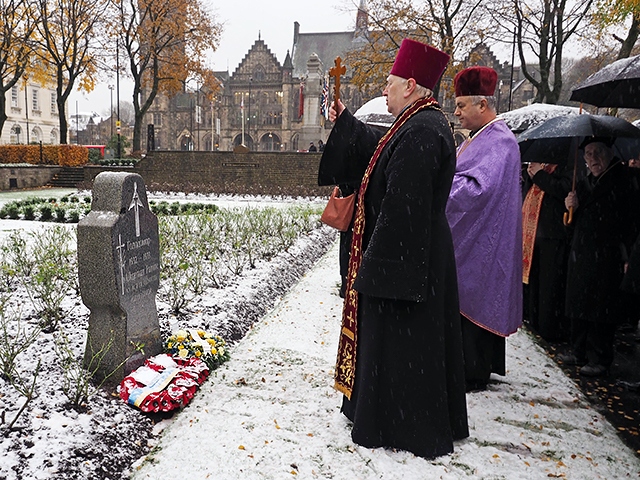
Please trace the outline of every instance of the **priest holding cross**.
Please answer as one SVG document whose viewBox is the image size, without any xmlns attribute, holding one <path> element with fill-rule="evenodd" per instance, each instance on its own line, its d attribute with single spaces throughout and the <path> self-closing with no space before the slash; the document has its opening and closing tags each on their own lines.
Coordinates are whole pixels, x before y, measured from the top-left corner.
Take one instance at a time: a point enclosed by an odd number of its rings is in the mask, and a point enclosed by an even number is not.
<svg viewBox="0 0 640 480">
<path fill-rule="evenodd" d="M 449 55 L 423 43 L 405 38 L 401 45 L 383 91 L 388 109 L 397 119 L 385 134 L 355 119 L 339 98 L 339 74 L 345 71 L 338 60 L 331 74 L 336 76 L 336 97 L 329 110 L 330 119 L 335 125 L 327 141 L 319 172 L 319 184 L 355 183 L 360 185 L 355 213 L 334 386 L 344 395 L 342 411 L 353 423 L 352 438 L 355 443 L 370 448 L 382 447 L 406 450 L 427 459 L 453 452 L 453 441 L 468 437 L 463 357 L 455 261 L 451 233 L 444 213 L 455 169 L 456 155 L 451 129 L 432 93 L 449 60 Z"/>
</svg>

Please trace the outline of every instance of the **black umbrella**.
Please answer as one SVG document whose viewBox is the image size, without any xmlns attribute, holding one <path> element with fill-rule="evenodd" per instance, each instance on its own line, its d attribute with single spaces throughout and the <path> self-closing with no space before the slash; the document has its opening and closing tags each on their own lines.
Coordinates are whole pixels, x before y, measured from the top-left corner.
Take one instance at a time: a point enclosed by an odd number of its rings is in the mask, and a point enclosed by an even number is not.
<svg viewBox="0 0 640 480">
<path fill-rule="evenodd" d="M 537 126 L 529 129 L 517 136 L 521 154 L 521 161 L 526 162 L 551 163 L 563 163 L 572 157 L 574 161 L 574 170 L 572 191 L 575 187 L 579 154 L 578 146 L 585 137 L 599 137 L 615 139 L 614 150 L 624 159 L 637 156 L 638 148 L 640 148 L 640 129 L 623 119 L 617 117 L 598 115 L 580 114 L 552 118 Z M 565 224 L 570 224 L 572 220 L 572 209 L 565 216 Z"/>
<path fill-rule="evenodd" d="M 515 134 L 520 133 L 531 127 L 538 125 L 551 118 L 568 115 L 576 115 L 582 113 L 579 108 L 575 107 L 560 105 L 540 103 L 532 103 L 532 104 L 513 110 L 502 113 L 497 116 L 504 121 L 511 131 Z"/>
<path fill-rule="evenodd" d="M 610 116 L 600 115 L 580 114 L 582 115 L 569 115 L 552 118 L 521 133 L 517 137 L 523 162 L 533 162 L 562 164 L 575 157 L 579 143 L 585 138 L 595 136 L 615 139 L 614 145 L 614 152 L 624 160 L 636 156 L 640 147 L 640 129 L 624 119 Z"/>
<path fill-rule="evenodd" d="M 599 107 L 615 107 L 640 108 L 640 55 L 638 55 L 613 62 L 590 76 L 584 81 L 573 89 L 570 100 L 582 102 Z"/>
</svg>

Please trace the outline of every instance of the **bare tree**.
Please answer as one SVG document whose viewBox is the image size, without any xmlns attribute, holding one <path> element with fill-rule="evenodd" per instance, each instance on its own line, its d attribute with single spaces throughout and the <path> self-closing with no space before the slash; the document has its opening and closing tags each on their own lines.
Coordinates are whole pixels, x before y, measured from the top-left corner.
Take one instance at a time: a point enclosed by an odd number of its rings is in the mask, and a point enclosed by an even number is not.
<svg viewBox="0 0 640 480">
<path fill-rule="evenodd" d="M 37 18 L 37 13 L 30 0 L 0 0 L 2 20 L 0 24 L 0 135 L 8 117 L 6 110 L 6 93 L 14 87 L 22 77 L 26 77 L 29 68 L 33 45 L 33 34 Z"/>
<path fill-rule="evenodd" d="M 144 117 L 157 95 L 161 92 L 170 96 L 174 95 L 183 89 L 187 78 L 192 77 L 200 78 L 203 84 L 212 83 L 210 87 L 213 92 L 218 86 L 212 82 L 212 77 L 205 67 L 205 55 L 208 49 L 216 48 L 221 28 L 202 7 L 198 0 L 149 0 L 142 2 L 135 0 L 112 0 L 118 11 L 117 20 L 118 44 L 123 48 L 128 64 L 128 72 L 133 79 L 134 130 L 133 135 L 133 152 L 141 151 L 141 136 Z"/>
<path fill-rule="evenodd" d="M 107 5 L 105 0 L 35 0 L 41 19 L 37 26 L 42 61 L 52 69 L 56 85 L 56 98 L 60 127 L 60 143 L 68 143 L 68 124 L 66 114 L 66 103 L 75 86 L 90 92 L 94 86 L 96 70 L 97 31 Z"/>
<path fill-rule="evenodd" d="M 565 44 L 579 33 L 580 29 L 587 23 L 593 0 L 584 0 L 580 2 L 571 0 L 499 0 L 487 6 L 488 11 L 498 25 L 503 27 L 501 37 L 510 39 L 514 36 L 523 75 L 536 89 L 535 102 L 557 103 L 563 87 L 562 69 Z M 530 61 L 534 58 L 535 62 Z"/>
<path fill-rule="evenodd" d="M 371 0 L 368 4 L 368 18 L 371 29 L 362 48 L 353 51 L 346 57 L 349 63 L 354 69 L 353 82 L 362 88 L 373 83 L 383 85 L 402 39 L 408 37 L 433 45 L 450 54 L 455 61 L 458 51 L 465 51 L 480 38 L 481 32 L 487 27 L 479 25 L 482 19 L 477 14 L 482 0 L 423 0 L 419 2 L 408 0 Z M 457 67 L 452 60 L 447 76 L 451 76 Z"/>
</svg>

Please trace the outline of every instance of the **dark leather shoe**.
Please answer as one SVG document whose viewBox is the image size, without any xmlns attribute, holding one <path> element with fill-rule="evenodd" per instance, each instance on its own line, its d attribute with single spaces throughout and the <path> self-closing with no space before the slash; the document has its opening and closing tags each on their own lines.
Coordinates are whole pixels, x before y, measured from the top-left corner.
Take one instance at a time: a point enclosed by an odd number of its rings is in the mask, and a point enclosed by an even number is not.
<svg viewBox="0 0 640 480">
<path fill-rule="evenodd" d="M 558 354 L 555 358 L 559 361 L 564 365 L 576 365 L 583 366 L 587 364 L 587 360 L 580 359 L 575 355 L 571 353 L 564 354 Z"/>
<path fill-rule="evenodd" d="M 608 372 L 608 368 L 602 365 L 594 364 L 590 363 L 580 368 L 579 372 L 581 376 L 582 375 L 592 377 L 600 376 L 605 374 Z"/>
<path fill-rule="evenodd" d="M 633 392 L 639 392 L 640 390 L 640 382 L 619 381 L 615 384 L 623 388 L 628 391 Z"/>
</svg>

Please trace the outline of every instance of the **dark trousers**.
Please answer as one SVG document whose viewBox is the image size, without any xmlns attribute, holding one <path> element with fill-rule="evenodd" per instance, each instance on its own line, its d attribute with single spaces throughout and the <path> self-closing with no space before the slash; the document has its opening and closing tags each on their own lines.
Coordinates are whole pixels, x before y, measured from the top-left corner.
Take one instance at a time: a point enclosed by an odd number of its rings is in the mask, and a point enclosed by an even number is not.
<svg viewBox="0 0 640 480">
<path fill-rule="evenodd" d="M 568 248 L 566 240 L 552 239 L 537 239 L 534 251 L 533 260 L 530 276 L 530 282 L 527 290 L 528 306 L 528 317 L 531 327 L 545 340 L 554 342 L 568 341 L 570 333 L 570 323 L 564 314 L 564 307 L 566 291 L 566 271 Z"/>
<path fill-rule="evenodd" d="M 586 320 L 578 319 L 571 319 L 571 343 L 574 353 L 579 361 L 587 361 L 593 364 L 602 365 L 608 368 L 612 364 L 614 356 L 615 325 L 610 323 L 591 322 Z"/>
<path fill-rule="evenodd" d="M 499 336 L 487 330 L 476 325 L 461 314 L 463 345 L 463 349 L 465 368 L 465 377 L 467 386 L 467 390 L 478 388 L 483 388 L 488 383 L 491 372 L 504 376 L 506 372 L 506 364 L 505 360 L 506 346 L 505 338 Z"/>
</svg>

